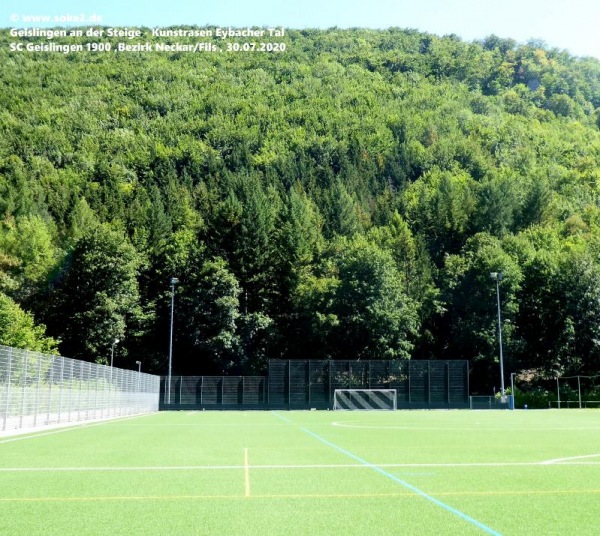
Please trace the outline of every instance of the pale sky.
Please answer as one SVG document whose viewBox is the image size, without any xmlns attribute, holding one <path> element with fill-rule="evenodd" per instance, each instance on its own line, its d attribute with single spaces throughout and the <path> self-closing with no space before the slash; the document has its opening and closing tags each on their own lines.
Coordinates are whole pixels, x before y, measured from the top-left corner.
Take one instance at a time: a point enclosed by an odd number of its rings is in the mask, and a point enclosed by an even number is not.
<svg viewBox="0 0 600 536">
<path fill-rule="evenodd" d="M 0 5 L 0 27 L 41 27 L 49 25 L 28 23 L 25 19 L 29 15 L 59 17 L 84 14 L 101 16 L 103 26 L 131 26 L 210 25 L 243 27 L 248 26 L 282 26 L 286 28 L 325 28 L 336 26 L 343 28 L 354 27 L 385 28 L 389 27 L 412 28 L 440 35 L 455 33 L 467 42 L 493 34 L 523 43 L 533 38 L 543 40 L 550 47 L 565 49 L 576 56 L 593 56 L 600 59 L 600 0 L 507 0 L 497 1 L 475 0 L 197 0 L 172 0 L 168 1 L 142 0 L 1 0 Z"/>
</svg>

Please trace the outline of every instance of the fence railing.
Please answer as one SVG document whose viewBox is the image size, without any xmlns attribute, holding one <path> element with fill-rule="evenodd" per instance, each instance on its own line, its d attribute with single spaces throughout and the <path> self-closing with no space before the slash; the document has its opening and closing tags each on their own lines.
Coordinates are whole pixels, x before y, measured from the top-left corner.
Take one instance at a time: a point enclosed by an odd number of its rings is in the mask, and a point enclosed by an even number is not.
<svg viewBox="0 0 600 536">
<path fill-rule="evenodd" d="M 488 396 L 470 396 L 470 409 L 515 409 L 514 400 L 514 395 L 505 395 L 504 397 Z"/>
<path fill-rule="evenodd" d="M 467 408 L 469 403 L 468 370 L 468 362 L 463 360 L 363 360 L 359 361 L 341 360 L 328 361 L 314 360 L 269 360 L 269 403 L 271 407 L 312 408 L 324 409 L 333 407 L 333 395 L 336 389 L 397 389 L 397 409 L 412 408 Z"/>
<path fill-rule="evenodd" d="M 171 410 L 184 409 L 325 409 L 333 407 L 333 396 L 336 389 L 395 389 L 397 393 L 397 408 L 469 408 L 468 383 L 468 361 L 441 361 L 369 360 L 365 361 L 269 360 L 268 376 L 172 376 L 170 386 L 166 377 L 161 378 L 161 409 Z"/>
<path fill-rule="evenodd" d="M 160 380 L 158 376 L 81 361 L 59 356 L 44 354 L 2 346 L 0 346 L 0 432 L 9 430 L 30 428 L 44 425 L 86 421 L 152 412 L 158 410 Z"/>
<path fill-rule="evenodd" d="M 266 409 L 267 403 L 267 378 L 262 376 L 172 376 L 170 388 L 166 377 L 161 378 L 161 407 L 165 409 L 176 409 L 186 407 L 251 407 L 259 409 Z"/>
</svg>

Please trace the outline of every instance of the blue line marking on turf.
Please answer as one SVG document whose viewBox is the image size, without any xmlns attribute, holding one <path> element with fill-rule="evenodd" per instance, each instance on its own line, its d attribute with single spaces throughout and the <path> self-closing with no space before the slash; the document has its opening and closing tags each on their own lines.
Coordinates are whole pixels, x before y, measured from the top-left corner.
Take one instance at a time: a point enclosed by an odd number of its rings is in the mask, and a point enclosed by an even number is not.
<svg viewBox="0 0 600 536">
<path fill-rule="evenodd" d="M 289 424 L 292 424 L 292 421 L 285 417 L 281 415 L 276 412 L 272 411 L 271 413 L 280 419 Z"/>
<path fill-rule="evenodd" d="M 451 513 L 474 525 L 490 535 L 497 536 L 501 536 L 500 533 L 485 525 L 445 503 L 431 496 L 419 489 L 379 467 L 336 445 L 305 428 L 301 428 L 301 430 L 328 446 L 329 446 L 364 465 L 371 468 L 386 477 L 390 479 Z"/>
</svg>

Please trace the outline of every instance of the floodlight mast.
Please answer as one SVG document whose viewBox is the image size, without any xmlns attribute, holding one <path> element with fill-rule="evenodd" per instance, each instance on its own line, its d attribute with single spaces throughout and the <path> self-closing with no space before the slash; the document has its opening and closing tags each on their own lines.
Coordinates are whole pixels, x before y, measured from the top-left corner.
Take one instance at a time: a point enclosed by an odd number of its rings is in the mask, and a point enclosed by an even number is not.
<svg viewBox="0 0 600 536">
<path fill-rule="evenodd" d="M 493 272 L 489 274 L 491 278 L 496 281 L 497 301 L 498 332 L 499 340 L 499 352 L 500 368 L 501 390 L 501 396 L 504 397 L 505 395 L 504 374 L 503 359 L 502 332 L 501 311 L 500 301 L 500 297 L 499 282 L 503 280 L 504 276 L 502 272 Z"/>
<path fill-rule="evenodd" d="M 171 384 L 172 362 L 172 349 L 173 335 L 174 313 L 174 305 L 175 285 L 180 281 L 176 278 L 172 277 L 170 281 L 171 289 L 171 305 L 170 328 L 169 353 L 168 378 L 167 404 L 171 404 Z"/>
</svg>

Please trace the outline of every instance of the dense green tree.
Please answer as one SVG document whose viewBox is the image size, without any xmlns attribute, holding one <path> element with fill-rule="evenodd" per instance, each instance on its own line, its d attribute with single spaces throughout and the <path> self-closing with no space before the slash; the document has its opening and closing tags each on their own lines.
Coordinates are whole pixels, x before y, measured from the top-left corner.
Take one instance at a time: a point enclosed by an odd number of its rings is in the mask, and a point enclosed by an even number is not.
<svg viewBox="0 0 600 536">
<path fill-rule="evenodd" d="M 296 182 L 296 185 L 290 189 L 282 216 L 279 243 L 279 253 L 281 257 L 281 262 L 287 265 L 286 272 L 291 274 L 312 264 L 322 250 L 324 241 L 321 231 L 322 225 L 322 218 L 316 205 L 308 196 L 300 184 Z"/>
<path fill-rule="evenodd" d="M 219 257 L 206 261 L 192 271 L 184 289 L 180 294 L 186 321 L 186 331 L 193 340 L 193 345 L 199 349 L 204 357 L 220 372 L 234 369 L 239 372 L 241 365 L 241 344 L 239 332 L 240 307 L 239 298 L 241 291 L 239 284 L 235 277 L 229 270 L 225 261 Z"/>
<path fill-rule="evenodd" d="M 489 176 L 479 183 L 477 194 L 478 199 L 476 211 L 474 215 L 474 228 L 478 231 L 484 231 L 497 236 L 502 236 L 513 230 L 520 214 L 521 201 L 517 190 L 519 186 L 516 178 L 507 174 L 505 169 L 499 173 Z"/>
<path fill-rule="evenodd" d="M 441 262 L 445 254 L 458 252 L 468 237 L 477 202 L 475 193 L 476 184 L 470 176 L 463 171 L 450 172 L 436 169 L 424 175 L 407 189 L 405 193 L 405 203 L 408 220 L 414 227 L 418 233 L 426 237 L 431 255 L 437 262 Z"/>
<path fill-rule="evenodd" d="M 276 228 L 282 207 L 280 196 L 273 187 L 264 187 L 258 176 L 234 177 L 234 193 L 224 201 L 223 210 L 229 222 L 220 222 L 224 245 L 228 251 L 230 264 L 240 283 L 243 291 L 241 301 L 244 312 L 258 312 L 269 306 L 272 302 L 276 284 L 274 258 L 276 247 Z"/>
<path fill-rule="evenodd" d="M 518 308 L 517 293 L 521 287 L 523 278 L 519 265 L 513 257 L 504 250 L 499 240 L 485 233 L 481 233 L 468 240 L 461 255 L 447 256 L 442 275 L 442 297 L 445 309 L 440 323 L 443 327 L 438 334 L 441 354 L 449 358 L 470 360 L 474 373 L 474 381 L 472 387 L 475 391 L 488 392 L 494 387 L 498 390 L 500 386 L 498 338 L 496 284 L 489 275 L 493 272 L 501 272 L 503 276 L 500 286 L 504 349 L 505 353 L 505 368 L 514 362 L 514 353 L 519 341 L 515 340 L 514 321 Z"/>
<path fill-rule="evenodd" d="M 35 295 L 44 291 L 47 283 L 62 256 L 62 252 L 58 250 L 54 242 L 52 225 L 47 223 L 38 216 L 23 216 L 15 220 L 6 220 L 0 231 L 0 251 L 9 265 L 4 271 L 5 281 L 3 288 L 20 302 L 29 302 Z"/>
<path fill-rule="evenodd" d="M 3 217 L 10 216 L 26 216 L 30 214 L 34 211 L 34 201 L 36 194 L 39 190 L 39 186 L 28 178 L 27 168 L 19 156 L 9 153 L 3 154 L 0 158 L 0 213 Z"/>
<path fill-rule="evenodd" d="M 29 313 L 21 309 L 17 303 L 7 296 L 0 292 L 0 344 L 2 345 L 48 353 L 55 353 L 58 344 L 57 340 L 47 336 L 45 333 L 45 326 L 35 323 L 33 316 Z"/>
<path fill-rule="evenodd" d="M 324 210 L 327 215 L 325 230 L 326 234 L 329 238 L 338 235 L 350 237 L 361 230 L 361 227 L 357 212 L 357 204 L 340 178 L 334 182 L 333 188 L 327 192 L 328 194 L 324 202 L 325 206 Z"/>
<path fill-rule="evenodd" d="M 542 373 L 550 375 L 566 375 L 586 372 L 593 373 L 599 366 L 600 349 L 598 345 L 598 331 L 600 312 L 597 296 L 600 270 L 587 249 L 585 235 L 571 236 L 567 242 L 561 240 L 558 227 L 545 227 L 531 230 L 515 241 L 517 245 L 510 246 L 519 253 L 524 277 L 522 287 L 518 293 L 519 309 L 515 324 L 523 345 L 518 357 L 523 367 L 539 368 Z"/>
<path fill-rule="evenodd" d="M 124 237 L 123 232 L 107 224 L 102 224 L 91 229 L 78 240 L 64 267 L 62 277 L 52 296 L 53 304 L 50 309 L 47 322 L 52 332 L 61 338 L 63 348 L 67 355 L 87 360 L 105 363 L 114 339 L 119 338 L 122 346 L 127 347 L 128 339 L 135 337 L 134 329 L 142 316 L 139 301 L 138 275 L 140 267 L 140 257 Z"/>
<path fill-rule="evenodd" d="M 421 237 L 413 235 L 406 221 L 396 212 L 387 226 L 383 227 L 375 227 L 369 230 L 367 238 L 391 254 L 402 277 L 407 295 L 417 303 L 421 329 L 416 346 L 417 350 L 416 355 L 431 357 L 429 348 L 434 336 L 432 330 L 431 322 L 442 310 L 442 305 L 439 297 L 440 291 L 436 285 L 435 278 L 437 272 L 426 249 L 425 245 Z"/>
<path fill-rule="evenodd" d="M 323 341 L 326 357 L 365 358 L 370 359 L 409 358 L 418 328 L 417 304 L 407 295 L 402 277 L 390 253 L 368 242 L 362 236 L 351 240 L 342 239 L 335 243 L 324 265 L 322 275 L 316 276 L 309 274 L 302 279 L 297 290 L 298 305 L 304 316 L 303 320 L 313 333 L 306 334 Z"/>
</svg>

